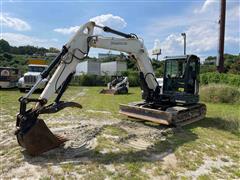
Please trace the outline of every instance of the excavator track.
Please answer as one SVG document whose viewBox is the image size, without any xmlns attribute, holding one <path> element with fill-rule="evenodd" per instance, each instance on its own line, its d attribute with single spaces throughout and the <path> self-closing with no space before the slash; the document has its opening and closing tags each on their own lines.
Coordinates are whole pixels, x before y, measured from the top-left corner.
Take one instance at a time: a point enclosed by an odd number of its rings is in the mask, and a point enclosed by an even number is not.
<svg viewBox="0 0 240 180">
<path fill-rule="evenodd" d="M 194 105 L 178 106 L 173 106 L 165 108 L 152 108 L 148 107 L 143 103 L 131 103 L 127 105 L 121 104 L 120 107 L 120 113 L 136 120 L 153 122 L 159 124 L 170 125 L 183 126 L 200 120 L 204 118 L 206 114 L 206 105 L 201 103 L 193 104 Z"/>
</svg>

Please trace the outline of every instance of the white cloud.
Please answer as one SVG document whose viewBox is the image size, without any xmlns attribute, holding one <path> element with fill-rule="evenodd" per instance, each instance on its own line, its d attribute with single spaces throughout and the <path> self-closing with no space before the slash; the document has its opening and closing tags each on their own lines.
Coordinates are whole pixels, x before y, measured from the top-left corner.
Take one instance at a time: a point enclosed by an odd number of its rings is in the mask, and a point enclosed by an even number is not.
<svg viewBox="0 0 240 180">
<path fill-rule="evenodd" d="M 56 39 L 42 39 L 34 37 L 21 34 L 13 33 L 2 33 L 1 36 L 4 40 L 8 41 L 10 45 L 15 46 L 20 46 L 29 45 L 41 47 L 47 47 L 45 48 L 54 47 L 58 47 L 58 40 Z"/>
<path fill-rule="evenodd" d="M 216 50 L 218 42 L 218 29 L 216 25 L 212 24 L 205 24 L 199 27 L 195 26 L 191 26 L 186 32 L 187 36 L 188 34 L 188 39 L 189 39 L 187 44 L 189 48 L 189 51 L 193 53 L 200 53 L 209 51 L 214 49 Z"/>
<path fill-rule="evenodd" d="M 31 26 L 25 21 L 15 17 L 11 17 L 10 15 L 6 13 L 2 13 L 0 17 L 0 21 L 2 25 L 6 27 L 11 28 L 18 31 L 23 31 L 30 30 L 31 28 Z"/>
<path fill-rule="evenodd" d="M 204 53 L 210 51 L 214 49 L 216 50 L 217 49 L 218 39 L 218 31 L 217 26 L 213 25 L 210 23 L 211 24 L 206 24 L 201 26 L 193 25 L 188 28 L 185 32 L 187 36 L 187 53 L 191 53 L 198 54 Z M 180 33 L 173 33 L 169 35 L 162 41 L 161 46 L 162 51 L 164 55 L 178 55 L 183 53 L 183 38 Z M 231 38 L 232 42 L 234 41 Z"/>
<path fill-rule="evenodd" d="M 220 0 L 205 0 L 205 1 L 201 8 L 199 9 L 201 10 L 197 9 L 196 8 L 195 13 L 203 13 L 207 11 L 208 10 L 214 6 L 212 5 L 216 5 L 216 2 L 218 5 L 219 1 Z"/>
<path fill-rule="evenodd" d="M 111 14 L 104 14 L 106 15 L 102 15 L 91 18 L 89 21 L 93 21 L 97 24 L 103 26 L 110 26 L 111 28 L 120 29 L 121 29 L 127 26 L 127 24 L 124 19 L 119 16 L 115 16 Z M 71 34 L 76 33 L 80 26 L 70 26 L 72 27 L 64 28 L 57 28 L 53 30 L 56 32 L 61 33 L 67 35 L 67 34 Z M 96 34 L 101 33 L 100 29 L 97 29 L 97 31 L 95 31 Z"/>
<path fill-rule="evenodd" d="M 160 40 L 159 39 L 155 39 L 154 44 L 154 45 L 153 49 L 160 49 Z"/>
<path fill-rule="evenodd" d="M 218 23 L 219 15 L 219 1 L 206 0 L 204 4 L 200 7 L 198 13 L 190 11 L 186 12 L 182 15 L 177 17 L 166 17 L 159 19 L 155 24 L 154 21 L 148 29 L 147 27 L 146 39 L 156 39 L 160 37 L 161 43 L 161 47 L 163 55 L 175 55 L 183 53 L 183 39 L 180 32 L 185 32 L 187 35 L 187 53 L 192 53 L 200 55 L 213 54 L 217 54 L 218 43 L 219 27 Z M 240 41 L 239 32 L 239 18 L 240 14 L 239 10 L 240 8 L 239 3 L 229 2 L 227 4 L 226 24 L 225 43 L 225 52 L 239 52 L 239 45 Z M 168 32 L 172 32 L 170 36 Z"/>
<path fill-rule="evenodd" d="M 65 28 L 57 28 L 53 30 L 56 32 L 61 33 L 67 35 L 67 34 L 71 34 L 77 32 L 77 30 L 78 30 L 80 26 L 71 26 L 73 27 Z"/>
<path fill-rule="evenodd" d="M 105 14 L 107 15 L 103 15 L 97 16 L 95 17 L 90 19 L 90 21 L 92 21 L 99 25 L 104 26 L 110 26 L 111 28 L 120 29 L 121 29 L 127 26 L 127 24 L 124 19 L 119 16 L 115 16 L 111 14 Z"/>
<path fill-rule="evenodd" d="M 177 55 L 182 53 L 183 41 L 182 37 L 176 34 L 170 34 L 170 35 L 166 37 L 166 39 L 162 42 L 161 47 L 162 51 L 164 54 L 165 55 Z"/>
<path fill-rule="evenodd" d="M 239 24 L 240 12 L 240 6 L 238 3 L 238 5 L 231 7 L 228 8 L 226 13 L 227 15 L 227 22 L 230 21 L 238 21 Z"/>
</svg>

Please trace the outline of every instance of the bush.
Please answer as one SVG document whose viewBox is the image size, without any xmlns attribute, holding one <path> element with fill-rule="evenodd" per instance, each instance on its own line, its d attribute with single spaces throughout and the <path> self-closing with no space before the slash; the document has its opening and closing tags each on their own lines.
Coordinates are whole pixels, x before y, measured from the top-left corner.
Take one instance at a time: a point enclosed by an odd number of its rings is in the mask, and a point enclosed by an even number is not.
<svg viewBox="0 0 240 180">
<path fill-rule="evenodd" d="M 84 74 L 80 76 L 74 76 L 70 84 L 70 85 L 81 86 L 106 86 L 111 80 L 111 76 L 106 75 L 104 76 L 91 75 L 87 74 Z M 139 78 L 139 73 L 136 71 L 129 71 L 121 73 L 124 76 L 128 76 L 129 86 L 131 87 L 135 87 L 140 85 Z"/>
<path fill-rule="evenodd" d="M 200 75 L 200 81 L 202 85 L 206 85 L 211 83 L 222 84 L 228 84 L 228 85 L 240 87 L 240 75 L 233 74 L 229 74 L 221 73 L 211 72 L 213 73 L 205 73 Z"/>
<path fill-rule="evenodd" d="M 83 74 L 85 75 L 78 76 L 74 76 L 70 84 L 70 85 L 81 86 L 106 86 L 108 82 L 112 81 L 110 76 L 101 76 L 93 75 L 89 75 Z"/>
<path fill-rule="evenodd" d="M 221 103 L 239 103 L 240 93 L 240 91 L 235 87 L 230 86 L 223 84 L 208 84 L 210 85 L 202 86 L 200 89 L 200 96 L 201 100 L 206 102 Z"/>
<path fill-rule="evenodd" d="M 123 73 L 123 76 L 127 76 L 128 78 L 130 88 L 131 87 L 135 87 L 140 85 L 139 72 L 137 71 L 127 71 Z"/>
</svg>

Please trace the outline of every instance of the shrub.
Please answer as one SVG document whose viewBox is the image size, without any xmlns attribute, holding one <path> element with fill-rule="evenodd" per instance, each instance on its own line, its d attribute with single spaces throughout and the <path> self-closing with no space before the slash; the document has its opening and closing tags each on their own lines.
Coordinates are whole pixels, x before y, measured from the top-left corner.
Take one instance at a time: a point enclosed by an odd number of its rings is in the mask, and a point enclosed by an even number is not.
<svg viewBox="0 0 240 180">
<path fill-rule="evenodd" d="M 104 76 L 91 75 L 87 74 L 84 74 L 80 76 L 74 76 L 70 84 L 70 85 L 81 86 L 106 86 L 111 80 L 111 76 L 106 75 Z M 136 71 L 127 71 L 122 73 L 123 76 L 128 76 L 129 86 L 132 87 L 138 86 L 140 85 L 139 78 L 139 73 Z"/>
<path fill-rule="evenodd" d="M 139 72 L 137 71 L 127 71 L 123 73 L 123 76 L 127 76 L 128 78 L 129 84 L 130 85 L 128 86 L 135 87 L 140 85 Z"/>
<path fill-rule="evenodd" d="M 210 85 L 202 86 L 200 89 L 200 96 L 201 100 L 206 102 L 221 103 L 239 103 L 240 93 L 240 91 L 235 87 L 230 86 L 223 84 L 208 84 Z"/>
<path fill-rule="evenodd" d="M 202 85 L 206 85 L 211 83 L 222 84 L 228 84 L 228 85 L 240 87 L 240 75 L 233 74 L 229 74 L 212 72 L 210 73 L 204 73 L 200 75 L 200 81 Z"/>
<path fill-rule="evenodd" d="M 110 81 L 110 77 L 101 76 L 93 75 L 83 75 L 79 76 L 74 76 L 70 84 L 72 85 L 87 86 L 104 86 Z"/>
</svg>

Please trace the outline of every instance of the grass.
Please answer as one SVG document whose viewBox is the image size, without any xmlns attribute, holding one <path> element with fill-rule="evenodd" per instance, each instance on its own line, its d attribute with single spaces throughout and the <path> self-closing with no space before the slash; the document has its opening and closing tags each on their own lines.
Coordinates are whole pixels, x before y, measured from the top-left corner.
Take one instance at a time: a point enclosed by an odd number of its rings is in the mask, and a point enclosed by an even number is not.
<svg viewBox="0 0 240 180">
<path fill-rule="evenodd" d="M 148 174 L 142 172 L 142 168 L 146 168 L 152 170 L 153 176 L 159 177 L 165 175 L 174 179 L 178 174 L 186 171 L 198 169 L 204 162 L 206 157 L 216 158 L 220 156 L 226 157 L 234 163 L 232 166 L 226 167 L 221 169 L 213 167 L 208 174 L 199 176 L 198 179 L 209 179 L 208 176 L 215 179 L 219 177 L 223 177 L 232 179 L 240 177 L 239 171 L 240 167 L 240 155 L 239 153 L 240 143 L 239 139 L 240 135 L 240 104 L 210 103 L 205 103 L 207 106 L 207 114 L 204 120 L 186 126 L 181 129 L 176 129 L 175 133 L 169 135 L 165 141 L 156 141 L 152 149 L 144 151 L 135 152 L 128 149 L 124 149 L 117 142 L 108 139 L 101 135 L 105 134 L 115 136 L 123 137 L 127 136 L 127 132 L 123 129 L 115 125 L 108 125 L 103 128 L 98 139 L 98 145 L 95 152 L 91 153 L 91 159 L 92 163 L 88 164 L 72 164 L 62 165 L 63 172 L 69 177 L 72 172 L 82 174 L 84 178 L 91 179 L 104 179 L 108 177 L 111 179 L 146 179 L 150 177 Z M 76 116 L 83 116 L 87 118 L 120 119 L 126 119 L 125 117 L 118 114 L 119 106 L 120 103 L 126 103 L 141 100 L 141 92 L 139 88 L 130 88 L 130 94 L 126 95 L 103 95 L 98 93 L 101 87 L 70 87 L 64 95 L 63 99 L 78 102 L 83 105 L 83 109 L 67 108 L 57 114 L 41 116 L 45 119 L 56 116 L 64 116 L 70 114 Z M 16 115 L 19 108 L 18 98 L 23 95 L 16 90 L 0 91 L 1 131 L 6 130 L 9 135 L 14 127 Z M 160 154 L 169 151 L 173 152 L 178 160 L 178 164 L 176 169 L 164 169 L 161 161 L 153 161 L 149 160 L 152 154 Z M 104 155 L 98 152 L 106 149 L 119 148 L 120 152 L 110 152 Z M 1 151 L 0 157 L 5 155 L 9 151 L 8 146 L 0 147 Z M 116 168 L 116 172 L 110 172 L 105 166 L 111 164 Z M 42 179 L 47 179 L 55 174 L 45 175 Z M 182 179 L 188 179 L 183 174 Z M 16 142 L 13 147 L 18 147 Z M 78 95 L 82 91 L 84 95 Z M 38 97 L 38 94 L 34 94 L 34 97 Z M 17 154 L 14 149 L 12 153 Z M 51 124 L 52 127 L 58 124 Z M 23 158 L 19 163 L 24 162 Z"/>
<path fill-rule="evenodd" d="M 117 136 L 124 137 L 128 134 L 127 133 L 124 129 L 114 126 L 109 125 L 107 126 L 106 126 L 103 132 L 103 133 L 108 134 L 113 136 Z"/>
<path fill-rule="evenodd" d="M 211 128 L 211 127 L 228 131 L 229 132 L 236 134 L 238 137 L 240 134 L 240 105 L 238 104 L 220 104 L 206 103 L 207 105 L 207 117 L 206 119 L 208 123 L 205 123 L 205 126 Z"/>
</svg>

